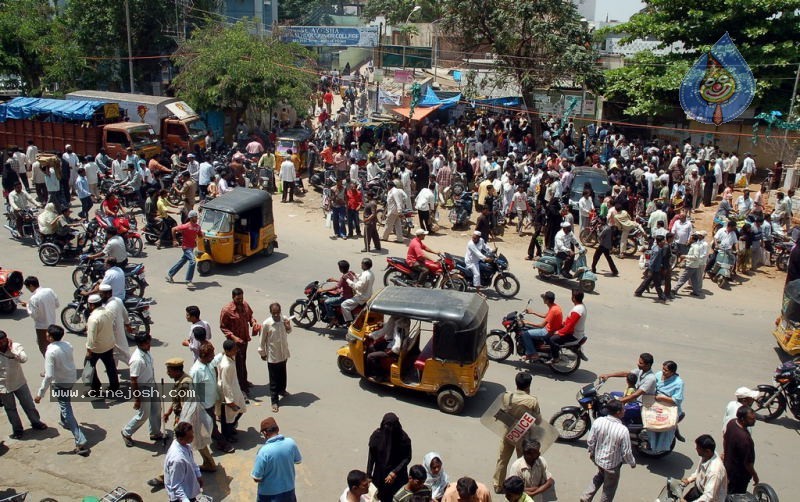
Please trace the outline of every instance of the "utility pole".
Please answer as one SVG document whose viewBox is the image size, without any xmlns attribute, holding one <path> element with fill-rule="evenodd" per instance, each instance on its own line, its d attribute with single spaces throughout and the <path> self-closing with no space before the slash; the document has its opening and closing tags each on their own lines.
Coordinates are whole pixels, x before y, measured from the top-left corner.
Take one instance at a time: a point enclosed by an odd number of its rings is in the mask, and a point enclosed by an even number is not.
<svg viewBox="0 0 800 502">
<path fill-rule="evenodd" d="M 382 59 L 381 48 L 383 32 L 383 23 L 379 23 L 379 35 L 377 43 L 377 49 L 373 52 L 375 53 L 373 65 L 373 77 L 376 83 L 375 106 L 375 114 L 378 114 L 379 110 L 380 98 L 379 96 L 380 92 L 380 82 L 383 72 L 381 63 Z M 381 77 L 378 75 L 379 68 Z"/>
<path fill-rule="evenodd" d="M 795 106 L 795 101 L 797 93 L 798 85 L 800 82 L 800 64 L 798 64 L 795 80 L 792 93 L 790 100 L 788 114 L 786 122 L 792 122 L 796 114 L 793 113 Z M 781 153 L 780 160 L 783 160 L 784 153 L 788 143 L 788 129 L 785 130 L 783 145 L 782 144 Z"/>
<path fill-rule="evenodd" d="M 125 9 L 127 34 L 128 56 L 129 77 L 130 89 L 130 93 L 134 93 L 134 85 L 133 62 L 132 50 L 131 33 L 131 29 L 129 7 L 129 0 L 125 0 L 124 5 Z"/>
</svg>

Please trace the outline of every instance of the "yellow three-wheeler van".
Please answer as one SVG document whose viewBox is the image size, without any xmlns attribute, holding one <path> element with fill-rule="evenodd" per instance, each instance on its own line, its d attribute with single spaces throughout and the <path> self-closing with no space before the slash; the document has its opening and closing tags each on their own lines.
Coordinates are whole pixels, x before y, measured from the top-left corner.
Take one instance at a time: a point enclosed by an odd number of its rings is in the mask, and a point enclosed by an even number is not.
<svg viewBox="0 0 800 502">
<path fill-rule="evenodd" d="M 403 388 L 436 395 L 439 409 L 446 413 L 456 414 L 462 411 L 466 397 L 476 395 L 488 365 L 486 344 L 488 307 L 484 299 L 476 294 L 445 290 L 389 286 L 373 297 L 350 327 L 347 336 L 347 345 L 338 350 L 338 364 L 341 371 L 351 375 L 359 375 L 386 386 Z M 403 336 L 398 355 L 383 360 L 382 375 L 367 375 L 366 357 L 373 349 L 369 334 L 389 323 L 398 324 L 399 319 L 404 320 Z"/>
<path fill-rule="evenodd" d="M 198 274 L 203 275 L 210 274 L 214 263 L 221 264 L 237 263 L 257 253 L 271 255 L 278 246 L 274 226 L 271 194 L 262 190 L 243 188 L 236 188 L 202 205 L 199 223 L 204 236 L 197 242 L 196 257 Z"/>
<path fill-rule="evenodd" d="M 773 334 L 781 348 L 787 353 L 792 356 L 800 355 L 800 280 L 794 280 L 785 285 L 781 311 L 781 315 L 776 320 Z"/>
</svg>

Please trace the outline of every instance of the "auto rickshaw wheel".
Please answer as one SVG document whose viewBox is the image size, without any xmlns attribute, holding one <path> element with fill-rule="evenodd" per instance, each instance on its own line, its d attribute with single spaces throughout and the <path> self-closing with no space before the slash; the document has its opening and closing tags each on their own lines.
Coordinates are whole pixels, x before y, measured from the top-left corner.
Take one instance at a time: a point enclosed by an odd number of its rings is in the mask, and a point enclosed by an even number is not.
<svg viewBox="0 0 800 502">
<path fill-rule="evenodd" d="M 211 260 L 197 261 L 197 268 L 198 274 L 202 276 L 206 276 L 210 274 L 213 267 L 213 264 Z"/>
<path fill-rule="evenodd" d="M 437 404 L 440 411 L 449 414 L 457 414 L 462 411 L 465 403 L 465 398 L 463 393 L 460 389 L 453 387 L 447 387 L 440 390 L 437 395 Z"/>
<path fill-rule="evenodd" d="M 353 360 L 345 356 L 340 355 L 337 360 L 337 364 L 341 372 L 348 375 L 356 375 L 357 373 L 354 362 Z"/>
<path fill-rule="evenodd" d="M 595 288 L 595 281 L 587 280 L 581 280 L 580 282 L 581 288 L 582 288 L 584 292 L 589 293 L 593 292 Z"/>
<path fill-rule="evenodd" d="M 264 250 L 263 253 L 267 257 L 272 255 L 274 253 L 275 247 L 275 243 L 274 241 L 270 241 L 270 242 Z"/>
</svg>

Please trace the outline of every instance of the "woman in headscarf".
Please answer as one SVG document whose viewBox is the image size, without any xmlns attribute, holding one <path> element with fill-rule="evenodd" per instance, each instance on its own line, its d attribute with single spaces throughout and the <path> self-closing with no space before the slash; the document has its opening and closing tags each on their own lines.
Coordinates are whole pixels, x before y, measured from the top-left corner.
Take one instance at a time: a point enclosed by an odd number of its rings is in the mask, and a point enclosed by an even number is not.
<svg viewBox="0 0 800 502">
<path fill-rule="evenodd" d="M 682 404 L 684 400 L 684 382 L 677 373 L 677 364 L 673 361 L 665 361 L 662 366 L 662 371 L 656 374 L 657 383 L 655 400 L 665 404 L 677 406 L 678 410 L 678 416 L 682 415 Z M 670 450 L 673 441 L 676 435 L 676 429 L 662 432 L 648 432 L 650 448 L 654 453 L 658 453 Z"/>
<path fill-rule="evenodd" d="M 374 431 L 370 437 L 368 453 L 367 474 L 373 481 L 378 490 L 377 494 L 379 502 L 392 502 L 393 496 L 408 480 L 407 468 L 412 456 L 411 440 L 403 430 L 398 418 L 394 413 L 386 413 L 383 418 L 379 428 Z"/>
<path fill-rule="evenodd" d="M 443 468 L 443 464 L 440 453 L 434 452 L 429 452 L 424 456 L 423 463 L 426 470 L 427 476 L 425 483 L 431 490 L 432 498 L 438 501 L 441 500 L 449 482 L 447 474 Z"/>
<path fill-rule="evenodd" d="M 44 209 L 37 217 L 39 229 L 40 233 L 44 235 L 51 235 L 56 233 L 56 221 L 59 215 L 53 202 L 50 202 L 45 205 Z"/>
</svg>

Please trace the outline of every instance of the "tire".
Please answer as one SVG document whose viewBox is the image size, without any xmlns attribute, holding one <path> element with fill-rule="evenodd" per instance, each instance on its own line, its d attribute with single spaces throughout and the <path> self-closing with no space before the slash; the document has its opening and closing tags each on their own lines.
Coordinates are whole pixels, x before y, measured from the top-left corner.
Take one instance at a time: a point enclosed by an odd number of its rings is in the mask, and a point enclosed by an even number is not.
<svg viewBox="0 0 800 502">
<path fill-rule="evenodd" d="M 88 285 L 90 279 L 85 269 L 79 268 L 81 267 L 76 267 L 73 271 L 72 276 L 72 280 L 73 284 L 76 288 L 82 286 L 84 279 Z"/>
<path fill-rule="evenodd" d="M 554 426 L 558 432 L 558 440 L 566 442 L 576 441 L 583 437 L 590 429 L 590 424 L 588 418 L 584 415 L 577 415 L 572 412 L 559 412 L 550 419 L 550 424 Z"/>
<path fill-rule="evenodd" d="M 82 313 L 78 311 L 77 307 L 73 305 L 69 305 L 61 311 L 61 321 L 64 327 L 68 332 L 78 334 L 84 334 L 86 331 L 86 320 Z"/>
<path fill-rule="evenodd" d="M 493 285 L 496 292 L 502 297 L 507 299 L 516 296 L 520 288 L 520 282 L 512 273 L 504 273 L 496 275 Z"/>
<path fill-rule="evenodd" d="M 662 451 L 655 453 L 648 449 L 639 448 L 638 452 L 645 456 L 651 458 L 660 458 L 664 457 L 669 454 L 673 451 L 676 445 L 676 439 L 677 438 L 673 437 L 671 444 L 668 450 Z"/>
<path fill-rule="evenodd" d="M 60 262 L 61 258 L 61 251 L 59 247 L 54 244 L 50 243 L 43 243 L 39 248 L 38 253 L 40 260 L 44 265 L 49 266 L 55 266 Z"/>
<path fill-rule="evenodd" d="M 129 312 L 129 316 L 130 322 L 132 329 L 131 333 L 126 332 L 127 339 L 134 340 L 136 335 L 141 333 L 146 334 L 150 334 L 150 324 L 146 322 L 144 318 L 137 312 Z"/>
<path fill-rule="evenodd" d="M 452 290 L 462 292 L 466 292 L 468 289 L 468 285 L 465 279 L 458 275 L 451 275 L 449 280 L 443 280 L 442 285 L 442 289 L 448 290 Z"/>
<path fill-rule="evenodd" d="M 179 193 L 177 191 L 171 190 L 168 194 L 168 200 L 172 206 L 180 206 L 182 201 L 181 202 L 181 197 Z"/>
<path fill-rule="evenodd" d="M 383 282 L 385 286 L 393 285 L 392 279 L 398 279 L 405 280 L 406 278 L 405 274 L 395 269 L 389 269 L 384 275 Z"/>
<path fill-rule="evenodd" d="M 274 253 L 275 247 L 275 242 L 271 241 L 264 250 L 263 252 L 265 256 L 269 257 L 270 256 Z"/>
<path fill-rule="evenodd" d="M 784 413 L 787 404 L 785 396 L 779 393 L 773 401 L 766 408 L 764 404 L 773 394 L 762 393 L 755 401 L 753 409 L 754 409 L 757 419 L 765 422 L 769 422 L 776 419 Z M 777 388 L 774 392 L 778 392 Z"/>
<path fill-rule="evenodd" d="M 139 279 L 129 276 L 125 276 L 125 290 L 134 296 L 143 297 L 145 292 L 145 285 Z"/>
<path fill-rule="evenodd" d="M 758 502 L 779 502 L 779 498 L 774 490 L 770 485 L 764 483 L 755 485 L 753 490 L 753 494 Z"/>
<path fill-rule="evenodd" d="M 537 269 L 537 275 L 540 280 L 547 280 L 548 278 L 548 274 L 546 273 L 541 269 Z"/>
<path fill-rule="evenodd" d="M 626 243 L 626 247 L 623 253 L 626 256 L 633 256 L 638 250 L 638 243 L 635 237 L 629 237 Z"/>
<path fill-rule="evenodd" d="M 580 283 L 582 290 L 587 293 L 590 293 L 594 291 L 596 283 L 596 281 L 586 280 L 581 280 Z"/>
<path fill-rule="evenodd" d="M 313 305 L 308 305 L 308 300 L 296 300 L 291 306 L 289 311 L 293 321 L 296 325 L 302 328 L 307 329 L 315 325 L 318 319 L 318 315 L 316 307 Z M 302 313 L 305 308 L 305 314 Z"/>
<path fill-rule="evenodd" d="M 588 246 L 594 246 L 597 242 L 597 233 L 593 230 L 589 228 L 585 228 L 580 231 L 579 238 L 582 243 Z"/>
<path fill-rule="evenodd" d="M 554 364 L 549 362 L 548 365 L 553 372 L 557 374 L 566 375 L 573 373 L 580 367 L 581 359 L 578 353 L 568 349 L 562 349 L 559 358 L 559 362 Z"/>
<path fill-rule="evenodd" d="M 143 248 L 143 242 L 140 236 L 133 238 L 128 238 L 126 241 L 126 248 L 129 255 L 133 257 L 137 257 L 141 256 Z"/>
<path fill-rule="evenodd" d="M 210 260 L 203 260 L 196 263 L 198 274 L 201 276 L 206 276 L 210 275 L 213 267 L 213 262 Z"/>
<path fill-rule="evenodd" d="M 465 189 L 464 185 L 459 182 L 457 182 L 451 185 L 451 192 L 453 199 L 460 197 L 463 193 Z"/>
<path fill-rule="evenodd" d="M 451 228 L 455 228 L 457 221 L 457 213 L 455 209 L 451 209 L 448 214 L 448 219 L 451 224 Z"/>
<path fill-rule="evenodd" d="M 465 402 L 465 396 L 461 390 L 453 387 L 449 387 L 439 391 L 437 395 L 437 405 L 440 411 L 447 414 L 458 414 L 463 410 Z"/>
<path fill-rule="evenodd" d="M 143 233 L 145 241 L 149 244 L 152 245 L 157 243 L 159 239 L 159 236 L 154 233 L 147 232 Z"/>
<path fill-rule="evenodd" d="M 353 360 L 345 356 L 339 355 L 337 361 L 337 365 L 341 372 L 347 375 L 353 376 L 357 375 L 357 371 Z"/>
<path fill-rule="evenodd" d="M 508 358 L 512 353 L 514 348 L 513 343 L 507 334 L 491 333 L 486 337 L 487 354 L 488 358 L 493 361 L 502 361 Z"/>
<path fill-rule="evenodd" d="M 786 271 L 788 267 L 788 256 L 783 256 L 783 255 L 776 258 L 776 262 L 775 264 L 777 269 L 781 271 Z"/>
<path fill-rule="evenodd" d="M 0 314 L 8 315 L 16 311 L 17 307 L 16 301 L 10 301 L 0 301 Z M 2 299 L 6 300 L 6 298 Z"/>
</svg>

